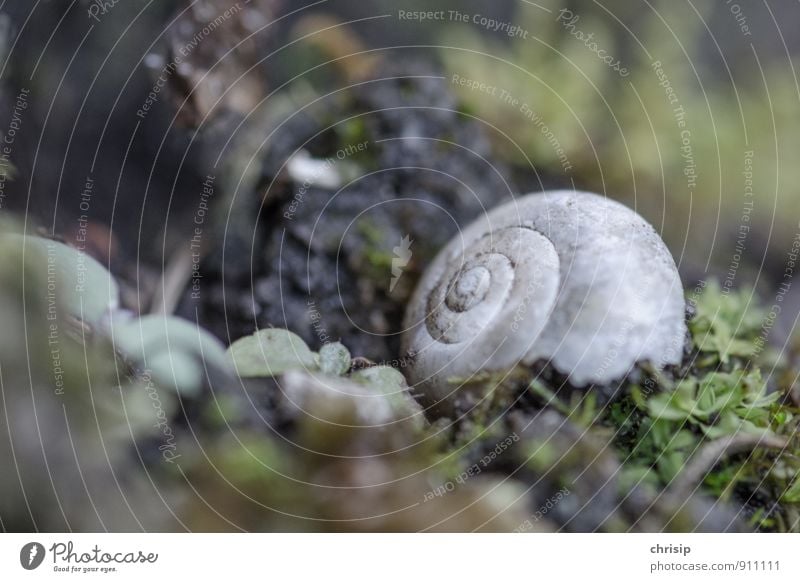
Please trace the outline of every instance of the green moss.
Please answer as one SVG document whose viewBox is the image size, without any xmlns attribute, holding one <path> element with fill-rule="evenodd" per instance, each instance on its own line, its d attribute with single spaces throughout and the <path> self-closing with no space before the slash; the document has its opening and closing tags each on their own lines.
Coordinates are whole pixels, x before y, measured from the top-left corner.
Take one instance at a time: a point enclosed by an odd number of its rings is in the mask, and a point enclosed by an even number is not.
<svg viewBox="0 0 800 582">
<path fill-rule="evenodd" d="M 759 354 L 763 344 L 760 333 L 766 317 L 764 310 L 758 305 L 753 292 L 742 292 L 724 293 L 717 282 L 713 280 L 708 282 L 705 291 L 694 301 L 696 314 L 689 323 L 693 344 L 699 352 L 698 364 L 702 366 L 711 366 L 717 363 L 729 364 L 732 358 L 747 359 Z"/>
<path fill-rule="evenodd" d="M 366 219 L 362 219 L 358 224 L 357 228 L 362 237 L 364 242 L 363 255 L 366 261 L 363 271 L 365 275 L 374 281 L 385 284 L 389 280 L 394 256 L 391 250 L 391 245 L 387 244 L 383 233 L 378 226 Z"/>
<path fill-rule="evenodd" d="M 798 521 L 792 517 L 800 507 L 800 486 L 797 482 L 800 471 L 800 441 L 797 436 L 798 411 L 788 396 L 786 387 L 769 387 L 758 361 L 761 350 L 757 349 L 765 314 L 750 291 L 723 293 L 718 284 L 711 282 L 695 300 L 696 314 L 689 323 L 693 349 L 682 369 L 671 376 L 645 376 L 646 381 L 629 387 L 623 397 L 608 405 L 599 422 L 615 431 L 614 443 L 625 462 L 626 483 L 643 483 L 656 488 L 667 488 L 682 474 L 690 460 L 704 445 L 747 434 L 786 440 L 787 446 L 782 450 L 760 448 L 756 445 L 745 453 L 721 454 L 702 480 L 702 491 L 726 501 L 735 499 L 754 510 L 753 521 L 759 528 L 797 531 Z M 771 367 L 766 369 L 774 378 L 781 375 Z"/>
<path fill-rule="evenodd" d="M 363 117 L 354 117 L 341 123 L 336 124 L 335 127 L 340 143 L 344 148 L 348 145 L 361 143 L 370 141 L 369 134 L 365 121 Z M 358 152 L 357 155 L 363 152 Z"/>
<path fill-rule="evenodd" d="M 560 453 L 554 446 L 546 441 L 532 442 L 528 443 L 526 451 L 527 457 L 527 465 L 536 472 L 546 472 L 559 461 Z"/>
</svg>

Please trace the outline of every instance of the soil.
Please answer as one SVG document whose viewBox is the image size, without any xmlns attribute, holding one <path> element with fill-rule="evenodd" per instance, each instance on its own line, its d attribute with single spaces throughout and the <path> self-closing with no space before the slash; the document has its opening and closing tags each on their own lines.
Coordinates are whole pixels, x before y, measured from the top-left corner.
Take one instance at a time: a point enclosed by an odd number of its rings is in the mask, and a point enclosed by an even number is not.
<svg viewBox="0 0 800 582">
<path fill-rule="evenodd" d="M 383 67 L 373 78 L 347 91 L 324 113 L 295 115 L 276 135 L 265 158 L 261 183 L 249 202 L 259 218 L 252 234 L 227 232 L 225 249 L 214 250 L 205 262 L 204 293 L 199 305 L 187 295 L 179 312 L 193 316 L 197 306 L 201 323 L 227 343 L 264 327 L 286 327 L 299 334 L 313 349 L 329 341 L 341 341 L 355 353 L 380 362 L 397 358 L 403 311 L 418 277 L 440 248 L 463 226 L 484 211 L 508 199 L 516 189 L 502 177 L 507 173 L 494 161 L 484 127 L 460 109 L 445 80 L 429 66 L 413 65 Z M 338 189 L 291 182 L 285 178 L 285 161 L 301 147 L 320 160 L 330 159 L 334 168 L 357 164 L 362 174 Z M 398 254 L 404 238 L 410 242 L 408 261 Z M 392 268 L 401 263 L 399 276 L 393 284 Z"/>
</svg>

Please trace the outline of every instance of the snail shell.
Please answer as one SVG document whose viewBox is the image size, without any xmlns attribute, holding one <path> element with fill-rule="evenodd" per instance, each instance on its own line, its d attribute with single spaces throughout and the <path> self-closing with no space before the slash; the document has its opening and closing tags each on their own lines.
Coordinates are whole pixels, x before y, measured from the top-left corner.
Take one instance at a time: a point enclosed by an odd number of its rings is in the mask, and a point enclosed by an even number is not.
<svg viewBox="0 0 800 582">
<path fill-rule="evenodd" d="M 453 402 L 461 381 L 480 371 L 504 371 L 520 364 L 548 361 L 576 387 L 610 383 L 623 377 L 638 362 L 648 361 L 658 367 L 681 362 L 686 332 L 683 288 L 672 256 L 655 230 L 639 215 L 622 204 L 588 192 L 554 191 L 520 197 L 495 209 L 467 227 L 442 250 L 424 274 L 409 304 L 404 325 L 403 348 L 409 360 L 409 381 L 432 403 Z"/>
</svg>

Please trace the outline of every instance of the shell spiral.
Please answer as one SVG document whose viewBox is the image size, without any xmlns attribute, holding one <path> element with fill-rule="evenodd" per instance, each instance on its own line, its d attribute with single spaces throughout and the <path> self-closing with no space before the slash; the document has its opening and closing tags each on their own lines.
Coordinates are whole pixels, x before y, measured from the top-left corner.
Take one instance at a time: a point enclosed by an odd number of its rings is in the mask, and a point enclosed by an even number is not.
<svg viewBox="0 0 800 582">
<path fill-rule="evenodd" d="M 403 347 L 409 362 L 409 379 L 431 404 L 453 401 L 460 385 L 451 379 L 467 379 L 477 372 L 508 370 L 519 364 L 548 361 L 576 387 L 609 383 L 624 376 L 637 362 L 648 361 L 659 367 L 681 362 L 686 331 L 682 285 L 673 259 L 657 232 L 639 215 L 624 205 L 588 192 L 554 191 L 520 197 L 487 213 L 450 241 L 426 270 L 412 298 L 406 314 Z"/>
</svg>

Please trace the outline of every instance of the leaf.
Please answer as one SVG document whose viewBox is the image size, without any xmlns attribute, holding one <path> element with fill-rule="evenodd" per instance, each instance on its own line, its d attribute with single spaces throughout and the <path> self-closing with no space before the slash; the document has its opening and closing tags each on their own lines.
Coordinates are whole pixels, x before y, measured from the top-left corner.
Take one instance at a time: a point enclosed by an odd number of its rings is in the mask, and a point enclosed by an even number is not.
<svg viewBox="0 0 800 582">
<path fill-rule="evenodd" d="M 534 394 L 538 396 L 545 401 L 545 406 L 551 406 L 566 416 L 568 416 L 572 413 L 572 409 L 561 401 L 544 383 L 535 378 L 530 383 L 528 389 Z"/>
<path fill-rule="evenodd" d="M 675 477 L 683 468 L 686 463 L 686 455 L 677 451 L 669 451 L 662 454 L 657 460 L 656 464 L 658 473 L 664 483 L 670 483 Z"/>
<path fill-rule="evenodd" d="M 652 468 L 646 466 L 636 465 L 628 463 L 623 466 L 620 472 L 618 485 L 623 495 L 627 494 L 636 486 L 642 486 L 657 489 L 659 486 L 659 478 Z"/>
<path fill-rule="evenodd" d="M 320 370 L 326 374 L 338 376 L 344 375 L 351 368 L 351 355 L 349 351 L 345 346 L 338 342 L 324 344 L 319 353 L 319 362 Z"/>
<path fill-rule="evenodd" d="M 415 422 L 424 423 L 424 418 L 422 414 L 422 409 L 413 398 L 409 395 L 407 383 L 402 373 L 390 366 L 372 366 L 355 372 L 350 376 L 351 380 L 359 384 L 369 387 L 376 392 L 385 396 L 394 412 L 400 417 L 415 417 Z"/>
<path fill-rule="evenodd" d="M 715 439 L 724 437 L 739 433 L 746 433 L 760 435 L 773 435 L 772 431 L 758 427 L 748 420 L 745 420 L 736 415 L 733 411 L 729 411 L 720 416 L 716 423 L 712 425 L 701 425 L 701 429 L 708 438 Z"/>
<path fill-rule="evenodd" d="M 670 449 L 691 449 L 695 447 L 697 438 L 688 430 L 681 430 L 675 435 L 670 444 Z"/>
<path fill-rule="evenodd" d="M 227 352 L 227 358 L 232 363 L 237 374 L 241 377 L 270 377 L 280 375 L 290 370 L 318 370 L 318 358 L 308 347 L 300 337 L 293 333 L 283 329 L 266 329 L 244 338 L 238 340 L 231 345 Z"/>
<path fill-rule="evenodd" d="M 795 477 L 794 481 L 781 497 L 781 501 L 792 503 L 800 503 L 800 473 Z"/>
<path fill-rule="evenodd" d="M 184 394 L 197 394 L 203 383 L 204 373 L 202 368 L 190 354 L 178 350 L 170 352 L 163 352 L 148 360 L 148 366 L 153 376 L 160 385 L 167 385 Z"/>
<path fill-rule="evenodd" d="M 119 306 L 119 288 L 114 278 L 99 262 L 85 253 L 59 242 L 39 237 L 13 234 L 4 234 L 2 238 L 24 246 L 26 252 L 39 253 L 42 257 L 42 269 L 46 272 L 48 287 L 41 290 L 42 294 L 52 292 L 56 298 L 73 317 L 94 326 L 98 326 L 106 314 Z"/>
<path fill-rule="evenodd" d="M 693 407 L 675 397 L 676 392 L 672 394 L 658 394 L 647 401 L 648 412 L 654 419 L 659 420 L 684 421 L 691 417 L 691 412 Z"/>
<path fill-rule="evenodd" d="M 138 367 L 150 371 L 158 385 L 170 386 L 184 394 L 196 394 L 202 386 L 207 370 L 225 371 L 229 366 L 222 343 L 197 325 L 178 318 L 152 315 L 137 319 L 111 319 L 111 329 L 115 347 L 124 356 Z"/>
</svg>

